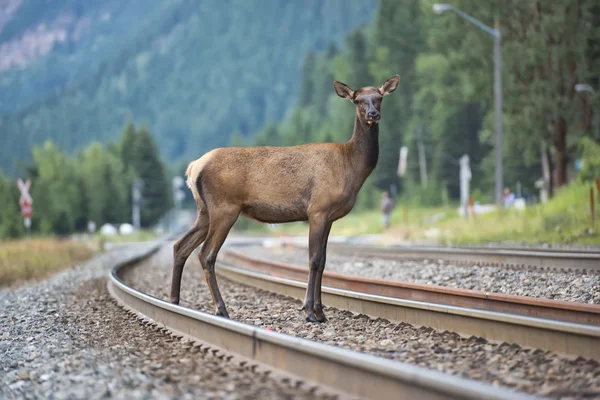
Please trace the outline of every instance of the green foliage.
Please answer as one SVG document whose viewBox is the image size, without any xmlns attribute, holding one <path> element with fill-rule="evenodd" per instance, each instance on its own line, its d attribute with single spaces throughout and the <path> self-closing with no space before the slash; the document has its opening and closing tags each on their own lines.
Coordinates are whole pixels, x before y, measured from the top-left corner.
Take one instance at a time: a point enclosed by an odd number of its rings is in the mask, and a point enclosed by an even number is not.
<svg viewBox="0 0 600 400">
<path fill-rule="evenodd" d="M 498 17 L 502 40 L 502 63 L 504 111 L 503 116 L 504 137 L 505 183 L 512 185 L 519 180 L 529 186 L 541 175 L 540 160 L 541 141 L 551 145 L 557 176 L 564 176 L 569 156 L 576 150 L 575 145 L 582 135 L 591 135 L 590 117 L 591 108 L 582 103 L 582 95 L 574 91 L 574 85 L 579 82 L 596 83 L 600 59 L 598 55 L 600 32 L 597 22 L 600 14 L 598 3 L 592 0 L 579 1 L 576 7 L 569 1 L 548 3 L 516 0 L 483 2 L 475 0 L 456 0 L 452 5 L 490 26 L 494 27 L 494 18 Z M 445 56 L 455 77 L 450 87 L 459 100 L 456 105 L 466 104 L 476 101 L 483 104 L 481 121 L 483 125 L 479 131 L 480 139 L 488 148 L 492 148 L 495 140 L 493 124 L 493 41 L 491 36 L 452 12 L 435 15 L 429 11 L 436 0 L 422 0 L 423 8 L 432 14 L 428 42 L 432 50 Z M 493 179 L 494 165 L 492 152 L 482 158 L 483 173 Z M 491 183 L 483 180 L 482 184 L 489 187 Z"/>
<path fill-rule="evenodd" d="M 143 205 L 141 208 L 141 216 L 142 226 L 147 227 L 156 223 L 159 219 L 171 206 L 171 192 L 169 183 L 165 174 L 165 170 L 159 158 L 158 149 L 155 142 L 147 129 L 144 126 L 137 134 L 135 150 L 131 156 L 135 173 L 144 183 L 142 191 Z"/>
<path fill-rule="evenodd" d="M 74 231 L 76 222 L 84 209 L 82 183 L 81 177 L 77 173 L 75 160 L 68 157 L 64 152 L 48 140 L 44 145 L 33 149 L 33 160 L 38 174 L 32 181 L 31 192 L 34 210 L 32 221 L 32 227 L 35 231 L 38 226 L 42 234 L 56 233 L 61 234 L 66 234 Z"/>
<path fill-rule="evenodd" d="M 363 85 L 378 85 L 397 72 L 401 77 L 400 86 L 394 94 L 383 101 L 378 165 L 360 193 L 364 200 L 373 197 L 370 193 L 398 185 L 403 199 L 413 204 L 440 205 L 459 198 L 458 159 L 465 154 L 469 155 L 472 174 L 471 187 L 478 200 L 489 202 L 494 200 L 495 172 L 493 90 L 493 42 L 492 37 L 451 11 L 438 16 L 431 9 L 436 0 L 380 0 L 374 21 L 370 26 L 353 31 L 333 58 L 324 53 L 310 54 L 303 75 L 303 97 L 281 124 L 264 128 L 256 139 L 256 144 L 290 145 L 315 141 L 345 142 L 352 134 L 353 107 L 333 95 L 331 80 L 341 80 L 355 89 Z M 571 7 L 569 2 L 552 3 L 537 10 L 534 2 L 457 0 L 454 5 L 490 26 L 494 26 L 494 16 L 499 15 L 502 33 L 504 114 L 504 184 L 513 188 L 520 182 L 524 193 L 535 193 L 534 183 L 541 175 L 540 148 L 542 142 L 553 145 L 554 165 L 560 171 L 563 160 L 574 159 L 581 137 L 591 136 L 590 99 L 573 91 L 575 82 L 596 82 L 594 71 L 599 69 L 600 41 L 598 24 L 593 21 L 600 20 L 600 8 L 591 0 L 580 1 L 580 8 Z M 424 146 L 429 185 L 423 189 L 420 184 L 417 139 L 420 130 Z M 409 147 L 407 174 L 401 181 L 396 176 L 399 150 L 402 145 Z M 358 199 L 357 208 L 372 206 L 373 202 Z M 320 76 L 327 76 L 330 82 L 315 84 Z M 561 118 L 568 128 L 563 132 L 558 129 Z"/>
<path fill-rule="evenodd" d="M 32 231 L 44 234 L 67 235 L 76 231 L 86 231 L 88 221 L 95 221 L 98 227 L 106 223 L 117 224 L 129 222 L 131 214 L 131 189 L 134 178 L 141 178 L 144 182 L 142 193 L 143 201 L 141 212 L 143 226 L 153 226 L 171 207 L 171 192 L 165 168 L 160 159 L 156 143 L 145 127 L 138 129 L 131 123 L 124 128 L 120 142 L 105 146 L 95 141 L 72 157 L 50 141 L 33 149 L 33 164 L 27 168 L 28 174 L 24 177 L 32 180 L 31 193 L 34 200 L 33 206 Z M 23 221 L 19 212 L 17 187 L 0 174 L 0 238 L 19 237 L 24 234 Z"/>
<path fill-rule="evenodd" d="M 25 232 L 23 221 L 20 213 L 19 202 L 19 193 L 16 184 L 8 180 L 0 171 L 0 239 L 13 238 L 18 238 L 23 236 Z"/>
<path fill-rule="evenodd" d="M 127 194 L 130 188 L 130 179 L 126 176 L 122 175 L 124 168 L 122 161 L 118 156 L 108 151 L 100 143 L 93 143 L 78 155 L 79 172 L 86 197 L 86 214 L 88 218 L 94 221 L 100 226 L 105 223 L 120 223 L 128 220 L 130 209 Z M 78 229 L 84 229 L 86 224 L 82 225 Z"/>
<path fill-rule="evenodd" d="M 29 97 L 19 102 L 20 108 L 10 108 L 11 114 L 0 117 L 0 133 L 9 140 L 0 150 L 0 166 L 11 174 L 15 172 L 14 160 L 27 160 L 31 144 L 38 144 L 48 139 L 68 151 L 83 147 L 93 140 L 104 142 L 115 139 L 116 133 L 127 119 L 144 120 L 155 134 L 162 153 L 168 161 L 190 160 L 215 147 L 228 145 L 231 132 L 240 132 L 245 138 L 253 135 L 268 121 L 281 120 L 299 92 L 301 61 L 309 50 L 324 50 L 331 41 L 339 43 L 347 31 L 369 19 L 376 5 L 375 0 L 309 0 L 301 2 L 284 2 L 277 0 L 230 0 L 219 2 L 199 2 L 192 0 L 168 0 L 141 5 L 137 0 L 138 14 L 134 15 L 131 7 L 112 0 L 103 6 L 99 1 L 89 16 L 99 17 L 105 10 L 119 15 L 123 6 L 130 26 L 116 25 L 114 34 L 105 37 L 112 53 L 99 55 L 82 48 L 75 52 L 73 66 L 42 63 L 39 75 L 55 76 L 61 71 L 86 71 L 53 78 L 53 89 L 36 90 L 36 85 L 23 87 L 20 82 L 28 83 L 35 70 L 27 68 L 20 73 L 1 74 L 0 79 L 9 82 L 2 88 L 0 104 L 10 104 L 15 93 L 27 92 Z M 29 24 L 44 18 L 40 7 L 33 20 L 15 17 L 14 27 L 25 31 Z M 53 2 L 53 7 L 68 12 L 71 3 Z M 123 41 L 110 39 L 119 35 L 123 33 Z"/>
<path fill-rule="evenodd" d="M 600 145 L 589 138 L 583 138 L 580 143 L 580 147 L 582 154 L 582 168 L 579 177 L 581 181 L 588 182 L 593 181 L 596 179 L 600 179 Z"/>
</svg>

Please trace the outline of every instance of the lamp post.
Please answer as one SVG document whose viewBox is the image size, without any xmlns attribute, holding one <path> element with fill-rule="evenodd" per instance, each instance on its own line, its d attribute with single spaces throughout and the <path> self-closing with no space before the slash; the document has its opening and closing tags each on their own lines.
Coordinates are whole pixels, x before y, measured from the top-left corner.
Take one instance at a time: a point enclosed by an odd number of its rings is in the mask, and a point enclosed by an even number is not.
<svg viewBox="0 0 600 400">
<path fill-rule="evenodd" d="M 457 8 L 448 4 L 433 4 L 433 11 L 438 14 L 448 11 L 454 12 L 494 37 L 494 83 L 495 105 L 495 131 L 496 141 L 495 145 L 496 167 L 495 185 L 496 203 L 501 207 L 503 203 L 503 161 L 502 114 L 502 93 L 501 70 L 502 61 L 501 52 L 501 36 L 498 19 L 495 20 L 495 29 L 491 28 Z"/>
<path fill-rule="evenodd" d="M 592 87 L 588 84 L 580 83 L 581 84 L 576 84 L 574 88 L 578 92 L 588 92 L 594 96 L 595 92 Z M 594 112 L 595 121 L 596 119 L 595 130 L 595 135 L 597 139 L 600 139 L 600 114 L 599 116 L 600 111 L 595 113 Z"/>
</svg>

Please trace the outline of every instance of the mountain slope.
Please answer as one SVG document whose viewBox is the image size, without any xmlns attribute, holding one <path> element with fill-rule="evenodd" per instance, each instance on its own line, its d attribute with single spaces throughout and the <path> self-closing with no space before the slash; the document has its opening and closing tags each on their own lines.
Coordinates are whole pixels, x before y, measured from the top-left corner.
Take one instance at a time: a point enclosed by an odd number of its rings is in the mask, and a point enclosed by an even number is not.
<svg viewBox="0 0 600 400">
<path fill-rule="evenodd" d="M 16 111 L 47 96 L 54 91 L 87 77 L 117 49 L 122 48 L 136 35 L 145 22 L 156 17 L 172 4 L 172 0 L 161 2 L 147 2 L 143 0 L 132 0 L 125 2 L 118 0 L 89 1 L 83 0 L 63 0 L 59 2 L 51 0 L 1 0 L 0 5 L 0 15 L 5 15 L 4 22 L 0 16 L 0 114 Z"/>
<path fill-rule="evenodd" d="M 0 150 L 0 167 L 12 170 L 16 159 L 26 159 L 31 145 L 49 138 L 70 151 L 93 140 L 105 141 L 116 137 L 127 119 L 146 122 L 156 136 L 163 155 L 168 160 L 196 157 L 213 147 L 227 144 L 230 133 L 238 131 L 245 135 L 253 134 L 266 121 L 280 119 L 296 98 L 302 60 L 307 51 L 323 49 L 330 41 L 340 42 L 347 32 L 371 18 L 377 1 L 345 0 L 306 0 L 301 3 L 270 0 L 234 0 L 200 3 L 190 0 L 170 1 L 159 17 L 148 22 L 136 38 L 124 50 L 109 58 L 94 75 L 19 112 L 0 118 L 0 131 L 6 143 Z"/>
</svg>

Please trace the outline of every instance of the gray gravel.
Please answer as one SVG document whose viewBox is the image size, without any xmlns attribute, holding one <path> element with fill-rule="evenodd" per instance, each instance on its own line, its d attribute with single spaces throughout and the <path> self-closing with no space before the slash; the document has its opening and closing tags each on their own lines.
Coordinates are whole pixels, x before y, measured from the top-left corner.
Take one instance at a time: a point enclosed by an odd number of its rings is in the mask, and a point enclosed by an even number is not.
<svg viewBox="0 0 600 400">
<path fill-rule="evenodd" d="M 106 272 L 117 261 L 142 253 L 150 244 L 138 244 L 133 246 L 120 246 L 76 268 L 64 272 L 46 281 L 13 290 L 2 290 L 0 297 L 0 398 L 91 399 L 112 398 L 145 399 L 265 398 L 272 399 L 301 398 L 323 398 L 325 394 L 314 394 L 315 388 L 302 386 L 298 389 L 290 387 L 291 383 L 276 379 L 267 373 L 224 360 L 204 349 L 176 340 L 141 324 L 115 304 L 110 298 L 106 289 Z"/>
<path fill-rule="evenodd" d="M 506 294 L 562 300 L 594 304 L 600 304 L 600 274 L 591 275 L 578 272 L 545 271 L 525 269 L 512 269 L 495 266 L 457 266 L 446 261 L 437 259 L 418 261 L 380 259 L 353 254 L 343 255 L 328 251 L 325 271 L 357 276 L 388 280 L 428 284 Z M 249 256 L 298 265 L 307 268 L 308 260 L 307 250 L 277 247 L 267 248 L 255 246 L 245 247 L 240 251 Z"/>
<path fill-rule="evenodd" d="M 323 324 L 305 324 L 303 314 L 297 310 L 301 302 L 297 300 L 231 282 L 221 278 L 219 284 L 232 319 L 284 333 L 401 361 L 452 374 L 465 376 L 542 395 L 555 395 L 565 393 L 564 398 L 582 391 L 592 391 L 600 399 L 600 365 L 597 360 L 574 359 L 546 351 L 524 348 L 510 343 L 494 344 L 478 337 L 464 338 L 450 332 L 438 332 L 430 328 L 418 328 L 406 323 L 393 323 L 380 318 L 372 319 L 367 316 L 331 308 L 325 308 L 330 322 Z M 147 263 L 136 268 L 128 279 L 135 287 L 160 298 L 168 299 L 170 285 L 172 252 L 168 246 Z M 213 313 L 212 301 L 197 258 L 193 254 L 185 267 L 180 304 L 207 312 Z"/>
</svg>

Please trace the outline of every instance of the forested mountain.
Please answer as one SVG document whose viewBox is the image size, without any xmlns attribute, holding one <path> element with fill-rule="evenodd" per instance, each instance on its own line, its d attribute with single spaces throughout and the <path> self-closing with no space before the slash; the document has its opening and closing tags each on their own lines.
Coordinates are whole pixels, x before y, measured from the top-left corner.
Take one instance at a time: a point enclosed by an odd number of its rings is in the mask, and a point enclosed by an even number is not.
<svg viewBox="0 0 600 400">
<path fill-rule="evenodd" d="M 24 0 L 9 16 L 0 33 L 0 52 L 18 48 L 37 38 L 41 43 L 22 56 L 13 52 L 13 64 L 0 72 L 0 133 L 3 145 L 0 149 L 0 167 L 11 173 L 15 173 L 15 160 L 30 160 L 31 147 L 48 139 L 70 152 L 94 140 L 105 142 L 116 137 L 127 120 L 145 121 L 156 137 L 163 157 L 169 161 L 193 158 L 216 146 L 227 144 L 231 134 L 251 135 L 267 121 L 278 121 L 295 101 L 298 93 L 301 60 L 307 52 L 323 50 L 331 43 L 340 43 L 347 32 L 370 20 L 377 5 L 376 1 L 351 0 L 308 0 L 300 2 L 285 2 L 277 0 L 225 0 L 217 2 L 201 2 L 190 0 L 92 2 L 81 0 L 50 1 Z"/>
</svg>

